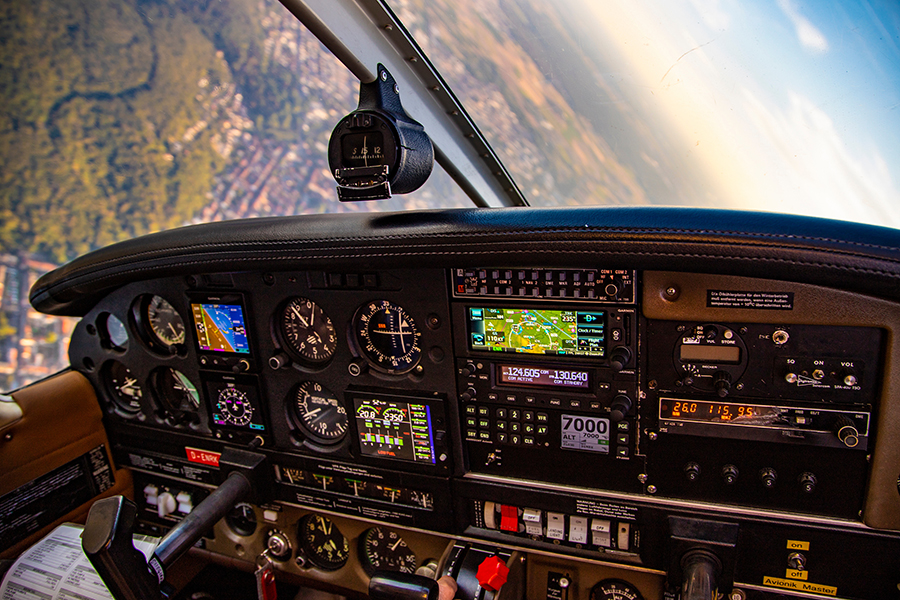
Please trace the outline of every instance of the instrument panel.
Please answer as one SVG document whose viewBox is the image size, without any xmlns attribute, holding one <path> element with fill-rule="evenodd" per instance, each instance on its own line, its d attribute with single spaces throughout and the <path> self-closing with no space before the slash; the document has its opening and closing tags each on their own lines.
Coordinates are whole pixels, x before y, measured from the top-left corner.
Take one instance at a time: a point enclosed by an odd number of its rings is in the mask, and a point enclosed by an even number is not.
<svg viewBox="0 0 900 600">
<path fill-rule="evenodd" d="M 342 568 L 350 549 L 332 540 L 339 556 L 315 557 L 324 514 L 348 517 L 651 573 L 672 572 L 673 520 L 690 516 L 733 524 L 749 537 L 765 529 L 779 539 L 821 522 L 835 543 L 872 534 L 862 523 L 875 520 L 871 473 L 895 315 L 880 318 L 847 318 L 847 307 L 865 307 L 859 314 L 885 314 L 865 297 L 812 286 L 747 278 L 609 268 L 479 267 L 391 269 L 368 272 L 289 271 L 200 274 L 136 282 L 113 291 L 82 319 L 70 342 L 71 363 L 93 381 L 105 408 L 116 460 L 149 478 L 164 477 L 201 490 L 217 484 L 217 461 L 223 447 L 260 441 L 272 464 L 276 504 L 270 508 L 245 507 L 231 519 L 228 536 L 260 535 L 247 521 L 261 510 L 312 509 L 295 531 L 291 556 L 310 558 L 302 567 L 331 572 Z M 774 590 L 762 582 L 775 571 L 748 546 L 734 543 L 726 553 L 729 583 Z M 390 555 L 370 556 L 362 546 L 363 564 L 382 561 L 403 569 L 416 562 L 395 538 Z M 842 589 L 856 589 L 850 575 L 822 572 Z M 363 533 L 370 543 L 398 533 L 378 526 Z M 835 304 L 846 310 L 827 314 L 816 308 Z"/>
</svg>

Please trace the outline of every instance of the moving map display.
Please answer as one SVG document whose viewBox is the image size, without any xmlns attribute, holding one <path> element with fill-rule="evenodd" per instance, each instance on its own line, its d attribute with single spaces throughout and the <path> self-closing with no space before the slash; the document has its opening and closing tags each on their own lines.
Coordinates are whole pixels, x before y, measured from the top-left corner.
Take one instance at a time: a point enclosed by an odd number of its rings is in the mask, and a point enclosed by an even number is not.
<svg viewBox="0 0 900 600">
<path fill-rule="evenodd" d="M 526 308 L 500 308 L 468 307 L 469 349 L 491 351 L 541 354 L 604 357 L 606 352 L 606 342 L 605 333 L 606 315 L 605 311 L 552 310 Z"/>
<path fill-rule="evenodd" d="M 198 304 L 192 303 L 191 307 L 199 348 L 202 351 L 244 354 L 250 353 L 242 306 L 238 304 Z"/>
</svg>

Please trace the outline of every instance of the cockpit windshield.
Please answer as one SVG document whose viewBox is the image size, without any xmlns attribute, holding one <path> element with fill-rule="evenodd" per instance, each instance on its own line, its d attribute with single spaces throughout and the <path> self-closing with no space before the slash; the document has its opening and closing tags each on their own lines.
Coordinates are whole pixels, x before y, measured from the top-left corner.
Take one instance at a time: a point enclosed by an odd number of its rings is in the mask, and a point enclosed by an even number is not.
<svg viewBox="0 0 900 600">
<path fill-rule="evenodd" d="M 742 3 L 725 0 L 704 2 L 553 0 L 392 0 L 392 6 L 476 120 L 532 205 L 613 204 L 668 204 L 761 210 L 820 216 L 900 227 L 900 12 L 896 3 L 778 1 Z"/>
<path fill-rule="evenodd" d="M 824 3 L 780 0 L 765 3 L 555 0 L 393 0 L 390 7 L 461 102 L 531 205 L 675 205 L 766 210 L 830 217 L 900 227 L 900 10 L 896 3 Z M 38 275 L 92 249 L 147 233 L 198 222 L 306 213 L 463 207 L 473 202 L 438 164 L 421 190 L 385 201 L 339 204 L 326 157 L 329 134 L 341 117 L 356 107 L 359 80 L 282 4 L 273 0 L 36 0 L 5 3 L 0 16 L 0 368 L 9 388 L 49 374 L 67 365 L 65 342 L 72 325 L 30 312 L 26 292 Z M 372 73 L 380 58 L 363 57 Z"/>
</svg>

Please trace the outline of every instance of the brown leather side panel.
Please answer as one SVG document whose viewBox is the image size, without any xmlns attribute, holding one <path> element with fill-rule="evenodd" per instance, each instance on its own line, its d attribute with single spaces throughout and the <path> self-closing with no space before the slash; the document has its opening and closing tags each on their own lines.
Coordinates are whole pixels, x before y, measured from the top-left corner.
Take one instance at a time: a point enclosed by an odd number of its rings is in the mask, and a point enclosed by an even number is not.
<svg viewBox="0 0 900 600">
<path fill-rule="evenodd" d="M 93 388 L 85 377 L 75 371 L 67 371 L 15 392 L 13 396 L 24 412 L 22 419 L 5 430 L 0 438 L 0 497 L 101 445 L 105 445 L 109 456 L 109 444 L 102 422 L 102 414 Z M 26 539 L 0 554 L 0 558 L 8 558 L 16 556 L 59 524 L 65 522 L 83 522 L 91 503 L 72 509 L 52 524 L 36 532 Z M 115 486 L 97 498 L 118 494 L 132 496 L 132 481 L 130 472 L 124 469 L 115 469 Z"/>
</svg>

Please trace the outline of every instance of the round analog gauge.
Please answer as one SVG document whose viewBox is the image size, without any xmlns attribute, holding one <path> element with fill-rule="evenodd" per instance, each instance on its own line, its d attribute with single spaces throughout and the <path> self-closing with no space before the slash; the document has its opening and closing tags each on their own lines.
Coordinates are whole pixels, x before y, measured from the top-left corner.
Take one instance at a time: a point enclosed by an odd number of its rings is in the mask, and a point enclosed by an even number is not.
<svg viewBox="0 0 900 600">
<path fill-rule="evenodd" d="M 589 600 L 643 600 L 643 598 L 638 590 L 632 585 L 622 580 L 614 579 L 605 579 L 596 584 L 591 590 Z"/>
<path fill-rule="evenodd" d="M 417 330 L 413 320 L 403 308 L 388 301 L 376 301 L 361 306 L 355 313 L 353 327 L 358 350 L 374 369 L 391 374 L 403 374 L 412 370 L 419 362 L 421 352 L 418 342 L 421 335 Z"/>
<path fill-rule="evenodd" d="M 163 352 L 174 354 L 177 350 L 177 346 L 183 344 L 185 340 L 185 326 L 182 317 L 170 303 L 160 296 L 154 295 L 142 297 L 139 307 L 138 320 L 145 335 L 146 340 L 153 349 Z"/>
<path fill-rule="evenodd" d="M 326 313 L 316 303 L 304 298 L 294 298 L 288 302 L 282 313 L 281 320 L 281 333 L 289 351 L 303 362 L 313 365 L 320 365 L 330 360 L 336 351 L 337 345 L 337 336 L 333 323 Z"/>
<path fill-rule="evenodd" d="M 237 534 L 243 536 L 250 536 L 255 533 L 257 526 L 257 521 L 255 512 L 252 506 L 246 503 L 238 503 L 226 516 L 226 524 Z"/>
<path fill-rule="evenodd" d="M 328 518 L 315 514 L 308 514 L 298 522 L 298 533 L 301 549 L 313 565 L 323 570 L 330 571 L 338 570 L 345 565 L 349 557 L 349 545 L 347 540 L 334 523 Z"/>
<path fill-rule="evenodd" d="M 123 364 L 117 361 L 110 361 L 106 369 L 106 379 L 107 387 L 116 408 L 128 415 L 135 415 L 141 411 L 141 399 L 144 394 L 136 376 Z"/>
<path fill-rule="evenodd" d="M 252 420 L 254 409 L 246 393 L 233 387 L 225 387 L 219 391 L 217 401 L 217 409 L 226 423 L 235 426 L 247 426 Z"/>
<path fill-rule="evenodd" d="M 112 314 L 107 314 L 102 324 L 102 337 L 107 347 L 114 350 L 123 351 L 127 348 L 129 339 L 128 331 L 122 321 Z"/>
<path fill-rule="evenodd" d="M 339 442 L 345 437 L 348 430 L 348 417 L 345 409 L 333 393 L 319 384 L 311 381 L 304 381 L 298 388 L 295 399 L 294 406 L 297 421 L 304 433 L 315 441 L 325 444 L 334 444 Z"/>
<path fill-rule="evenodd" d="M 199 393 L 191 381 L 181 372 L 173 368 L 165 367 L 154 372 L 154 379 L 155 389 L 163 409 L 177 418 L 186 413 L 195 413 L 199 408 L 200 402 Z"/>
<path fill-rule="evenodd" d="M 415 554 L 397 532 L 383 527 L 371 527 L 359 539 L 359 555 L 362 566 L 370 578 L 377 570 L 382 570 L 414 574 L 417 564 L 417 558 Z"/>
</svg>

